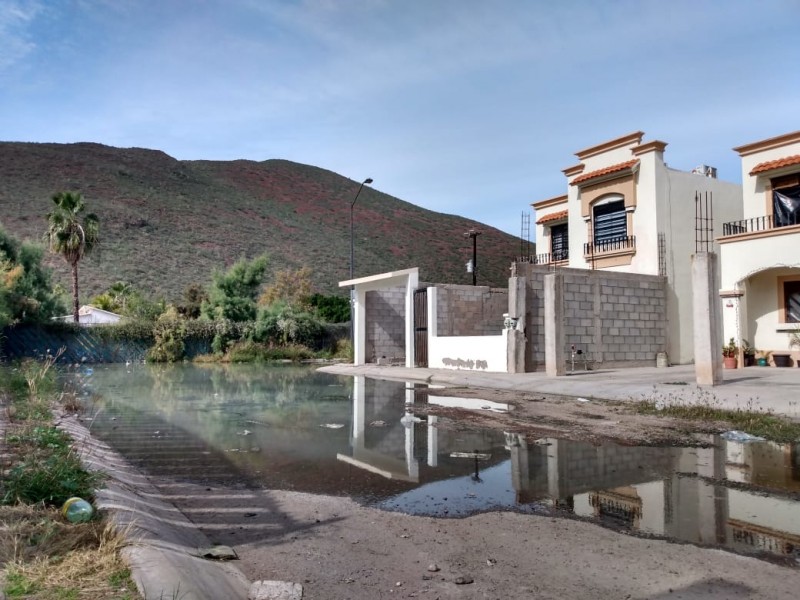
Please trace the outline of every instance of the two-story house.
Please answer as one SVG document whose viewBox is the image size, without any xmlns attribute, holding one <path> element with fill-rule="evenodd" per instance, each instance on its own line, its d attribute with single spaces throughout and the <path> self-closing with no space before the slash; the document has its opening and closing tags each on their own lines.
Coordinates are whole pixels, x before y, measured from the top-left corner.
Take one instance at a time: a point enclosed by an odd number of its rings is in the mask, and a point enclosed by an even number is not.
<svg viewBox="0 0 800 600">
<path fill-rule="evenodd" d="M 800 328 L 800 131 L 733 148 L 742 158 L 743 218 L 725 223 L 720 239 L 721 288 L 724 340 L 732 338 L 741 346 L 745 340 L 757 349 L 766 352 L 790 352 L 790 333 Z M 792 355 L 796 365 L 800 355 L 796 348 Z"/>
<path fill-rule="evenodd" d="M 741 190 L 739 185 L 718 180 L 714 169 L 703 167 L 689 173 L 671 168 L 663 161 L 667 143 L 656 140 L 643 142 L 644 133 L 639 131 L 576 152 L 579 163 L 562 170 L 567 179 L 567 194 L 533 203 L 536 216 L 537 250 L 547 250 L 533 258 L 536 263 L 581 269 L 601 269 L 664 276 L 667 282 L 668 355 L 673 363 L 690 363 L 694 358 L 692 312 L 691 259 L 696 250 L 696 239 L 699 229 L 716 227 L 720 232 L 722 223 L 742 219 Z M 708 209 L 698 215 L 697 196 Z"/>
</svg>

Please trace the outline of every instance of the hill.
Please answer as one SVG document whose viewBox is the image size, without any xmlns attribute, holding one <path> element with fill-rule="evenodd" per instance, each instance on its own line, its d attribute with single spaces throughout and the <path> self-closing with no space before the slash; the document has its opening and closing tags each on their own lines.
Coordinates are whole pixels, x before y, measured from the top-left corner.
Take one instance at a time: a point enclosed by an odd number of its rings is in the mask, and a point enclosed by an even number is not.
<svg viewBox="0 0 800 600">
<path fill-rule="evenodd" d="M 77 191 L 84 195 L 89 209 L 100 217 L 101 241 L 96 251 L 81 264 L 81 299 L 100 292 L 119 279 L 153 294 L 176 300 L 189 283 L 207 284 L 214 268 L 225 268 L 239 258 L 268 253 L 271 270 L 311 266 L 315 288 L 325 293 L 337 292 L 337 282 L 349 277 L 350 235 L 350 204 L 360 184 L 324 169 L 283 160 L 179 161 L 160 151 L 135 148 L 122 149 L 92 143 L 60 144 L 0 142 L 0 224 L 16 238 L 41 240 L 54 192 Z M 519 239 L 475 221 L 427 210 L 365 186 L 354 209 L 356 277 L 417 266 L 424 282 L 472 283 L 464 265 L 471 256 L 471 243 L 463 234 L 473 227 L 483 232 L 478 239 L 478 285 L 506 286 L 511 261 L 520 251 Z M 57 256 L 46 259 L 56 272 L 56 280 L 69 289 L 68 269 Z"/>
</svg>

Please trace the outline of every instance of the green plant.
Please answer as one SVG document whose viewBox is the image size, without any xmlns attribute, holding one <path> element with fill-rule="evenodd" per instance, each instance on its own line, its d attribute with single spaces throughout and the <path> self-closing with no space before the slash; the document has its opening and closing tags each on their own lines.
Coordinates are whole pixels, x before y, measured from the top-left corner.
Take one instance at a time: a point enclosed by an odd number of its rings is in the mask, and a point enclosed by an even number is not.
<svg viewBox="0 0 800 600">
<path fill-rule="evenodd" d="M 722 351 L 723 357 L 736 357 L 739 349 L 735 342 L 733 337 L 732 336 L 727 344 L 722 346 Z"/>
<path fill-rule="evenodd" d="M 151 362 L 175 362 L 183 359 L 185 352 L 185 343 L 186 329 L 184 320 L 178 315 L 177 310 L 173 307 L 158 318 L 154 330 L 155 344 L 147 351 L 147 360 Z"/>
<path fill-rule="evenodd" d="M 8 437 L 8 442 L 17 449 L 23 458 L 12 467 L 2 482 L 2 504 L 10 504 L 18 502 L 32 503 L 43 502 L 50 505 L 59 505 L 72 496 L 90 497 L 101 480 L 101 474 L 84 470 L 80 459 L 71 447 L 71 439 L 68 434 L 52 426 L 32 426 Z"/>
</svg>

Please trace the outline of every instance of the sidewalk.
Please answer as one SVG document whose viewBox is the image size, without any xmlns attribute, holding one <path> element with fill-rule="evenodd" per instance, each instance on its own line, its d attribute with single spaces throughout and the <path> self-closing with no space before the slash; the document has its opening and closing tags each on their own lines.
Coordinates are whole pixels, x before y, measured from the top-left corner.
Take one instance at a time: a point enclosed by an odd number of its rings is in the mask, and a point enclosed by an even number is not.
<svg viewBox="0 0 800 600">
<path fill-rule="evenodd" d="M 696 385 L 693 365 L 656 368 L 599 369 L 594 371 L 577 370 L 568 376 L 550 378 L 543 372 L 512 374 L 459 370 L 367 365 L 361 366 L 341 364 L 322 367 L 320 371 L 341 375 L 360 376 L 455 386 L 462 386 L 532 393 L 614 400 L 662 399 L 674 403 L 715 402 L 722 408 L 735 409 L 768 410 L 781 415 L 800 419 L 800 368 L 754 367 L 723 371 L 724 383 L 713 387 Z"/>
</svg>

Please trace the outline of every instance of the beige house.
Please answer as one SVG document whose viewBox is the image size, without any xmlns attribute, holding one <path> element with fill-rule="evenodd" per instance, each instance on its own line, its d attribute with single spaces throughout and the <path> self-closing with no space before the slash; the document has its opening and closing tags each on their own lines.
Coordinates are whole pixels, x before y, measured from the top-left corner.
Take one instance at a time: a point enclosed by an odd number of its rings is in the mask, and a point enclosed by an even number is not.
<svg viewBox="0 0 800 600">
<path fill-rule="evenodd" d="M 581 269 L 609 270 L 666 277 L 667 287 L 668 355 L 672 363 L 690 363 L 693 359 L 692 293 L 691 288 L 691 258 L 696 250 L 696 233 L 699 227 L 712 227 L 720 232 L 722 223 L 742 218 L 741 189 L 737 184 L 717 180 L 715 168 L 703 167 L 687 172 L 669 168 L 664 158 L 667 143 L 659 140 L 643 141 L 644 132 L 638 131 L 576 152 L 578 163 L 563 170 L 566 180 L 566 194 L 535 202 L 537 248 L 546 252 L 530 258 L 531 262 Z M 713 202 L 713 211 L 701 215 L 711 220 L 700 224 L 696 202 L 697 197 Z"/>
<path fill-rule="evenodd" d="M 800 348 L 790 348 L 790 333 L 800 326 L 800 131 L 733 148 L 741 156 L 743 189 L 743 217 L 725 223 L 720 239 L 721 288 L 724 340 L 734 338 L 740 346 L 745 339 L 758 350 L 792 355 L 792 361 L 797 364 Z"/>
</svg>

